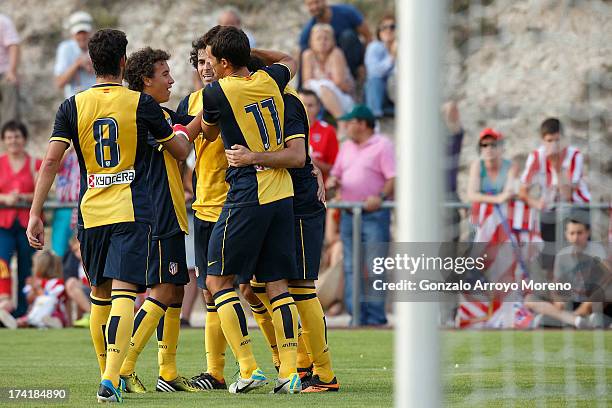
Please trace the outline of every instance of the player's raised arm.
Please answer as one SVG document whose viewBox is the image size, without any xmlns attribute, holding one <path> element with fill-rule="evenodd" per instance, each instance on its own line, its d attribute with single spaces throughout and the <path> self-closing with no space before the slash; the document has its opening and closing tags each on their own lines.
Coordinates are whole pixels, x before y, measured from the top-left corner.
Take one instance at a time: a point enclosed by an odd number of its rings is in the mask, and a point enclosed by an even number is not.
<svg viewBox="0 0 612 408">
<path fill-rule="evenodd" d="M 255 49 L 251 49 L 251 55 L 259 58 L 267 65 L 271 65 L 276 63 L 281 64 L 287 67 L 289 71 L 290 76 L 289 80 L 292 79 L 297 71 L 298 66 L 297 62 L 294 58 L 289 55 L 279 51 L 269 50 Z"/>
<path fill-rule="evenodd" d="M 203 107 L 201 123 L 202 132 L 205 139 L 211 142 L 216 140 L 220 133 L 220 129 L 218 124 L 220 116 L 220 112 L 216 101 L 215 94 L 218 90 L 215 88 L 215 84 L 209 84 L 204 89 L 202 93 L 203 103 Z"/>
</svg>

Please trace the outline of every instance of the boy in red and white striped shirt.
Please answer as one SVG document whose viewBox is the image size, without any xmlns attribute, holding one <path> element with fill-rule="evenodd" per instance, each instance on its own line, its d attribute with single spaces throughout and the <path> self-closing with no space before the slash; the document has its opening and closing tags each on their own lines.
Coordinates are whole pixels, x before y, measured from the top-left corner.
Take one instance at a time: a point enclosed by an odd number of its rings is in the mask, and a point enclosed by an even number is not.
<svg viewBox="0 0 612 408">
<path fill-rule="evenodd" d="M 542 122 L 540 130 L 542 138 L 542 145 L 529 154 L 521 178 L 521 187 L 519 193 L 519 197 L 528 203 L 530 207 L 541 209 L 541 233 L 544 241 L 554 243 L 556 236 L 556 204 L 560 202 L 579 203 L 586 204 L 590 203 L 590 194 L 584 176 L 584 157 L 578 148 L 574 146 L 563 146 L 561 141 L 562 133 L 562 123 L 556 118 L 548 118 Z M 542 260 L 542 266 L 551 272 L 555 253 L 545 249 Z M 533 186 L 538 186 L 539 196 L 535 197 L 529 193 Z"/>
</svg>

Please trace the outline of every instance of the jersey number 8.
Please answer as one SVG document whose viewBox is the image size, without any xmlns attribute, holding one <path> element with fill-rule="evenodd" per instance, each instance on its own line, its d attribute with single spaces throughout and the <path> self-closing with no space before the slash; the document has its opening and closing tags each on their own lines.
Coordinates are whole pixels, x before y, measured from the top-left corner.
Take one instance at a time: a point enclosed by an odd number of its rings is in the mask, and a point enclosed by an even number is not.
<svg viewBox="0 0 612 408">
<path fill-rule="evenodd" d="M 118 142 L 118 125 L 114 118 L 100 118 L 95 121 L 93 125 L 93 134 L 96 142 L 95 149 L 95 155 L 97 163 L 103 168 L 108 168 L 118 166 L 120 159 L 120 151 Z M 105 148 L 108 148 L 109 155 L 105 158 Z M 108 130 L 108 138 L 103 137 L 106 129 Z"/>
</svg>

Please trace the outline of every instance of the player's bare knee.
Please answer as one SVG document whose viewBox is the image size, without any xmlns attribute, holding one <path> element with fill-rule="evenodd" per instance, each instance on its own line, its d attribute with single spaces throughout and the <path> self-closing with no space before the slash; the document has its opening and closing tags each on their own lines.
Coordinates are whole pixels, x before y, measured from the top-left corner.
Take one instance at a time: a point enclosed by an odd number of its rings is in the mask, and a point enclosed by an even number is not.
<svg viewBox="0 0 612 408">
<path fill-rule="evenodd" d="M 158 284 L 153 287 L 148 295 L 151 297 L 167 306 L 174 303 L 175 293 L 175 285 L 171 284 Z"/>
<path fill-rule="evenodd" d="M 213 296 L 218 292 L 222 290 L 232 288 L 233 286 L 234 275 L 222 276 L 208 275 L 206 279 L 206 286 Z"/>
<path fill-rule="evenodd" d="M 288 292 L 288 285 L 286 279 L 276 281 L 272 282 L 266 282 L 266 293 L 269 299 L 272 299 L 284 293 Z"/>
<path fill-rule="evenodd" d="M 214 303 L 214 300 L 212 295 L 210 291 L 206 289 L 202 289 L 202 293 L 204 300 L 206 304 Z"/>
<path fill-rule="evenodd" d="M 174 304 L 178 304 L 182 303 L 184 295 L 184 286 L 180 285 L 175 285 L 174 290 L 174 296 L 172 302 Z"/>
<path fill-rule="evenodd" d="M 112 284 L 112 290 L 122 290 L 137 291 L 138 289 L 138 285 L 126 281 L 122 281 L 117 279 L 113 279 Z"/>
<path fill-rule="evenodd" d="M 240 291 L 244 298 L 249 304 L 254 305 L 261 303 L 259 299 L 255 294 L 250 284 L 240 284 Z"/>
<path fill-rule="evenodd" d="M 112 286 L 112 282 L 109 280 L 98 286 L 92 286 L 91 289 L 91 293 L 94 297 L 102 299 L 109 299 L 111 298 Z"/>
<path fill-rule="evenodd" d="M 310 287 L 315 288 L 315 281 L 313 280 L 307 280 L 298 279 L 294 280 L 289 280 L 288 283 L 289 286 L 295 286 Z"/>
</svg>

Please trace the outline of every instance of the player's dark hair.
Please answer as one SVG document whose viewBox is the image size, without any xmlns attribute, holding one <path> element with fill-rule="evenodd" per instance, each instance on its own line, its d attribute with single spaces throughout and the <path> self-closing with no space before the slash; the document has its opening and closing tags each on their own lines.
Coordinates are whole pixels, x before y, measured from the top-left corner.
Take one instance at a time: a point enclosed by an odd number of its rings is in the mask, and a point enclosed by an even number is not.
<svg viewBox="0 0 612 408">
<path fill-rule="evenodd" d="M 540 127 L 540 132 L 542 137 L 543 137 L 548 134 L 562 133 L 562 125 L 558 118 L 548 118 L 547 119 L 543 121 Z"/>
<path fill-rule="evenodd" d="M 264 62 L 261 58 L 255 56 L 251 56 L 247 65 L 247 69 L 252 73 L 265 67 L 266 66 Z"/>
<path fill-rule="evenodd" d="M 11 132 L 19 131 L 23 135 L 24 139 L 28 139 L 28 131 L 26 126 L 22 122 L 14 120 L 10 120 L 5 123 L 2 127 L 0 134 L 0 140 L 4 140 L 6 131 L 13 131 Z"/>
<path fill-rule="evenodd" d="M 227 60 L 234 68 L 246 67 L 249 62 L 250 56 L 250 47 L 248 38 L 242 30 L 229 26 L 222 26 L 214 37 L 209 45 L 210 45 L 213 56 L 220 60 L 223 58 Z"/>
<path fill-rule="evenodd" d="M 154 76 L 155 68 L 155 64 L 160 61 L 166 61 L 170 59 L 170 54 L 163 50 L 159 49 L 153 49 L 150 47 L 146 47 L 131 54 L 126 63 L 125 72 L 125 80 L 127 81 L 129 89 L 141 92 L 144 90 L 144 78 L 151 78 Z"/>
<path fill-rule="evenodd" d="M 90 39 L 88 47 L 94 70 L 96 76 L 118 76 L 120 73 L 120 61 L 122 57 L 126 56 L 126 49 L 128 42 L 125 33 L 121 31 L 113 29 L 103 29 L 96 32 Z"/>
<path fill-rule="evenodd" d="M 206 33 L 194 41 L 192 43 L 192 49 L 190 53 L 190 61 L 193 67 L 197 70 L 198 60 L 198 51 L 206 48 L 206 46 L 211 45 L 211 41 L 217 34 L 222 27 L 218 25 L 211 29 Z"/>
</svg>

